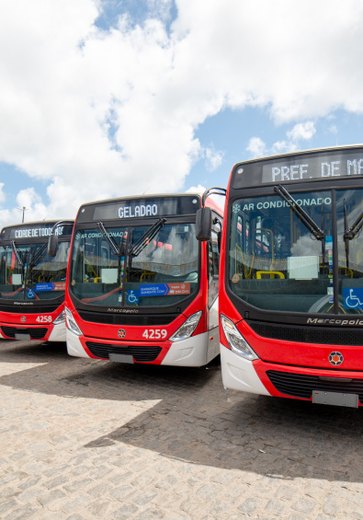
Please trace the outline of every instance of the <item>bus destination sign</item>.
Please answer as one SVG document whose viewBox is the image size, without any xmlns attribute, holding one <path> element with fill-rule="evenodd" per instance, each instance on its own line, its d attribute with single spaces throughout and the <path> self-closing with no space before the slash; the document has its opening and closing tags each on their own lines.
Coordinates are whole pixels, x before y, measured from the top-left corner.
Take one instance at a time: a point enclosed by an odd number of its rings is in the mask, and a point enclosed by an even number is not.
<svg viewBox="0 0 363 520">
<path fill-rule="evenodd" d="M 143 218 L 170 216 L 174 216 L 186 214 L 195 214 L 200 207 L 200 199 L 196 196 L 184 196 L 180 197 L 171 197 L 127 199 L 105 203 L 100 203 L 94 206 L 90 217 L 95 221 L 102 220 L 121 220 Z M 84 221 L 89 219 L 81 212 L 78 220 Z M 87 207 L 85 207 L 85 213 L 87 213 Z"/>
<path fill-rule="evenodd" d="M 281 184 L 296 182 L 301 182 L 310 180 L 331 179 L 342 177 L 346 177 L 363 176 L 363 149 L 359 149 L 355 148 L 330 152 L 312 152 L 306 155 L 300 154 L 289 157 L 288 155 L 282 158 L 248 162 L 239 164 L 235 167 L 233 188 L 238 188 L 251 186 L 258 186 L 262 184 Z"/>
<path fill-rule="evenodd" d="M 40 223 L 38 224 L 29 225 L 21 226 L 16 226 L 4 228 L 1 233 L 1 240 L 29 240 L 44 239 L 48 239 L 52 232 L 53 227 L 55 223 L 42 224 Z M 59 225 L 55 231 L 55 235 L 60 237 L 67 234 L 70 235 L 72 231 L 72 226 L 65 225 Z"/>
</svg>

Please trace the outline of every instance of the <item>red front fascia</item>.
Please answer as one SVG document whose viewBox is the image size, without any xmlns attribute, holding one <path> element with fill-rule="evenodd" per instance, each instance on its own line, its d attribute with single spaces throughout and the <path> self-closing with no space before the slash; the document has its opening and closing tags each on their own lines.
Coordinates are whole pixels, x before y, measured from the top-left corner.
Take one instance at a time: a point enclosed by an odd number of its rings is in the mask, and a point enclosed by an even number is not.
<svg viewBox="0 0 363 520">
<path fill-rule="evenodd" d="M 0 312 L 0 327 L 2 336 L 7 339 L 14 339 L 14 336 L 10 336 L 5 333 L 3 327 L 13 329 L 20 333 L 22 329 L 46 329 L 46 334 L 40 339 L 47 341 L 54 327 L 53 322 L 64 310 L 64 303 L 61 303 L 55 311 L 46 313 L 42 312 L 28 313 L 19 311 L 17 312 Z"/>
<path fill-rule="evenodd" d="M 66 291 L 66 306 L 72 313 L 74 319 L 83 333 L 79 338 L 88 356 L 93 358 L 95 357 L 89 350 L 86 345 L 87 341 L 97 342 L 101 343 L 106 341 L 116 347 L 139 346 L 160 346 L 162 350 L 155 361 L 152 363 L 157 364 L 161 363 L 168 351 L 172 343 L 169 339 L 181 326 L 185 322 L 188 317 L 201 310 L 203 311 L 202 315 L 197 327 L 192 336 L 206 332 L 208 326 L 207 305 L 208 286 L 206 248 L 206 244 L 201 244 L 201 268 L 200 287 L 199 291 L 194 299 L 187 308 L 170 323 L 166 324 L 148 325 L 132 325 L 122 324 L 122 314 L 120 314 L 120 324 L 114 325 L 101 323 L 89 322 L 82 319 L 79 314 L 69 295 L 68 284 Z M 165 340 L 161 337 L 152 337 L 145 338 L 146 333 L 150 336 L 149 332 L 145 331 L 159 331 L 166 330 Z M 119 334 L 120 328 L 126 332 L 124 339 L 120 339 Z"/>
<path fill-rule="evenodd" d="M 267 374 L 268 371 L 275 371 L 292 375 L 323 378 L 330 378 L 332 381 L 341 379 L 358 380 L 363 381 L 363 371 L 351 371 L 339 370 L 339 372 L 335 369 L 326 370 L 289 366 L 272 363 L 268 363 L 258 360 L 253 362 L 254 367 L 258 376 L 270 394 L 275 397 L 279 397 L 311 401 L 311 398 L 298 397 L 298 396 L 280 392 L 271 382 Z M 359 406 L 363 406 L 363 402 L 360 402 Z"/>
<path fill-rule="evenodd" d="M 256 334 L 243 319 L 236 325 L 243 336 L 262 361 L 293 366 L 327 369 L 332 369 L 336 371 L 346 370 L 363 371 L 363 346 L 355 346 L 334 344 L 299 343 L 262 337 Z M 344 360 L 342 364 L 335 368 L 329 361 L 329 356 L 333 351 L 338 351 L 343 354 Z"/>
</svg>

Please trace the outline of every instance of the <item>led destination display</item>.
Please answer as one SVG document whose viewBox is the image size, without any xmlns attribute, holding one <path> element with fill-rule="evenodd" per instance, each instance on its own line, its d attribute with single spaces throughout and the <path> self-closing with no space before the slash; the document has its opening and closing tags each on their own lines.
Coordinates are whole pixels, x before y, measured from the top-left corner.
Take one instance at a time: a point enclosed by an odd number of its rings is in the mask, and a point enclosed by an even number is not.
<svg viewBox="0 0 363 520">
<path fill-rule="evenodd" d="M 311 152 L 307 154 L 297 154 L 279 159 L 273 159 L 254 161 L 250 161 L 236 165 L 233 174 L 233 188 L 254 187 L 264 184 L 282 184 L 331 178 L 332 179 L 343 177 L 356 177 L 363 176 L 363 148 L 354 148 L 331 151 Z"/>
<path fill-rule="evenodd" d="M 93 222 L 109 220 L 143 219 L 183 215 L 191 214 L 195 214 L 200 207 L 200 198 L 195 195 L 186 195 L 188 196 L 168 197 L 155 197 L 135 199 L 124 199 L 101 202 L 83 206 L 80 211 L 78 217 L 78 222 Z"/>
<path fill-rule="evenodd" d="M 53 225 L 54 227 L 55 222 L 53 223 L 26 225 L 13 226 L 4 228 L 1 233 L 1 240 L 24 240 L 43 239 L 47 240 L 52 233 Z M 72 234 L 72 226 L 68 225 L 60 225 L 55 229 L 55 234 L 60 237 Z"/>
</svg>

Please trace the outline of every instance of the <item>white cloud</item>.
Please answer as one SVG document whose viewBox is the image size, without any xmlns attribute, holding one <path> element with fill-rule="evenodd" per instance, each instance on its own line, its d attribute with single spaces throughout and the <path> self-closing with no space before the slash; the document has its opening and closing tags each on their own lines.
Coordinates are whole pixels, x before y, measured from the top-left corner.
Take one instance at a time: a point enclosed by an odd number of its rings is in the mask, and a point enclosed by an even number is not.
<svg viewBox="0 0 363 520">
<path fill-rule="evenodd" d="M 264 141 L 261 138 L 257 137 L 251 137 L 249 141 L 247 147 L 247 151 L 254 157 L 258 157 L 263 156 L 266 152 L 266 145 Z"/>
<path fill-rule="evenodd" d="M 217 169 L 222 163 L 224 154 L 220 151 L 217 151 L 212 148 L 208 147 L 206 147 L 203 151 L 202 155 L 203 155 L 205 161 L 206 169 L 209 171 L 213 171 Z"/>
<path fill-rule="evenodd" d="M 173 5 L 173 0 L 147 0 L 147 3 L 150 17 L 155 17 L 162 20 L 166 22 L 170 21 L 172 5 Z"/>
<path fill-rule="evenodd" d="M 19 206 L 22 207 L 30 208 L 33 204 L 37 203 L 41 200 L 35 191 L 34 188 L 28 188 L 20 191 L 19 192 L 16 198 L 16 200 Z"/>
<path fill-rule="evenodd" d="M 271 153 L 279 153 L 292 152 L 296 150 L 301 147 L 300 141 L 304 141 L 309 140 L 315 135 L 316 131 L 315 123 L 311 121 L 300 123 L 295 124 L 292 129 L 286 132 L 287 139 L 283 140 L 277 141 L 273 143 Z"/>
<path fill-rule="evenodd" d="M 55 215 L 49 214 L 49 209 L 42 202 L 40 197 L 33 188 L 26 188 L 19 191 L 16 197 L 16 204 L 13 208 L 0 210 L 0 215 L 1 227 L 11 224 L 21 223 L 24 215 L 24 222 L 36 221 L 48 219 L 53 219 Z M 2 201 L 1 195 L 3 195 L 2 188 L 3 183 L 0 183 L 0 202 Z"/>
<path fill-rule="evenodd" d="M 48 182 L 48 200 L 31 203 L 40 215 L 45 207 L 49 216 L 72 216 L 82 201 L 141 192 L 181 190 L 193 163 L 203 150 L 203 146 L 195 136 L 196 129 L 208 118 L 228 107 L 265 106 L 277 122 L 306 121 L 289 136 L 284 146 L 308 138 L 307 121 L 326 115 L 337 108 L 363 113 L 363 69 L 357 65 L 363 52 L 361 29 L 363 22 L 363 3 L 359 0 L 306 0 L 300 3 L 287 0 L 234 0 L 199 2 L 192 0 L 176 0 L 178 17 L 167 32 L 165 22 L 170 15 L 171 2 L 164 0 L 162 4 L 149 0 L 151 17 L 140 26 L 130 25 L 126 16 L 120 17 L 118 24 L 106 32 L 93 25 L 99 13 L 99 0 L 53 0 L 49 3 L 39 0 L 0 1 L 0 133 L 0 160 L 15 165 L 30 175 Z M 209 165 L 213 167 L 222 158 L 218 151 L 209 155 Z M 259 146 L 250 143 L 252 154 Z"/>
<path fill-rule="evenodd" d="M 300 141 L 305 141 L 310 139 L 315 135 L 316 131 L 315 123 L 311 121 L 302 123 L 298 123 L 286 132 L 286 139 L 278 140 L 272 144 L 270 149 L 260 137 L 254 137 L 250 138 L 247 148 L 247 151 L 254 157 L 259 157 L 263 155 L 274 154 L 279 154 L 296 151 L 301 146 Z"/>
<path fill-rule="evenodd" d="M 279 140 L 281 141 L 276 141 L 272 146 L 272 153 L 276 153 L 280 154 L 290 152 L 292 152 L 298 149 L 297 143 L 287 140 Z"/>
<path fill-rule="evenodd" d="M 186 190 L 186 193 L 195 193 L 202 194 L 206 191 L 207 187 L 204 186 L 200 184 L 199 184 L 195 186 L 192 186 Z"/>
<path fill-rule="evenodd" d="M 46 206 L 42 202 L 40 197 L 33 188 L 27 188 L 19 191 L 16 197 L 17 207 L 18 210 L 24 212 L 25 221 L 31 221 L 48 219 L 52 219 L 54 215 L 49 215 Z"/>
<path fill-rule="evenodd" d="M 292 141 L 309 140 L 315 135 L 316 131 L 315 123 L 312 121 L 306 121 L 308 122 L 300 123 L 296 124 L 288 133 L 287 131 L 287 135 Z"/>
</svg>

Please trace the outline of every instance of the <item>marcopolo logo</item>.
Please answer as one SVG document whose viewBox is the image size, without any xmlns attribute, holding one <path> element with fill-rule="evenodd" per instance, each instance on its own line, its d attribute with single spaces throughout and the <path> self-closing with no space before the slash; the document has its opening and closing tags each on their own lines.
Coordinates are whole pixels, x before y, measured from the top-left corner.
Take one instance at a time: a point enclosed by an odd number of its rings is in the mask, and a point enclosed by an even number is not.
<svg viewBox="0 0 363 520">
<path fill-rule="evenodd" d="M 345 326 L 347 327 L 352 326 L 363 326 L 363 319 L 358 318 L 356 319 L 345 319 L 325 318 L 307 318 L 306 324 L 311 325 L 326 325 Z"/>
<path fill-rule="evenodd" d="M 117 333 L 118 337 L 121 339 L 125 338 L 126 337 L 126 333 L 125 329 L 119 329 Z"/>
<path fill-rule="evenodd" d="M 338 366 L 342 364 L 344 360 L 344 359 L 343 355 L 339 352 L 338 351 L 334 351 L 330 353 L 328 357 L 330 364 L 334 366 Z"/>
</svg>

